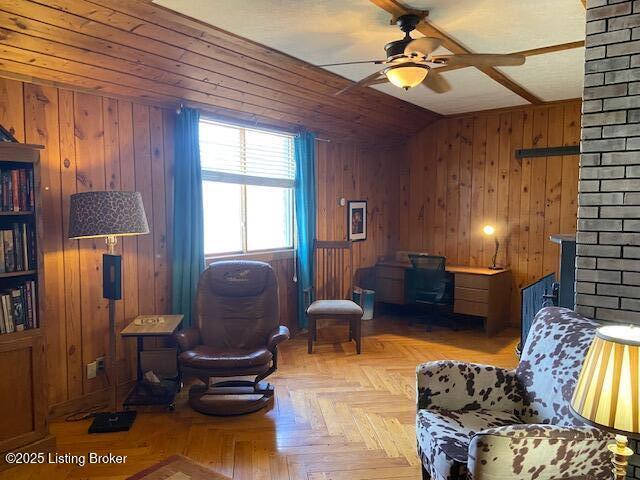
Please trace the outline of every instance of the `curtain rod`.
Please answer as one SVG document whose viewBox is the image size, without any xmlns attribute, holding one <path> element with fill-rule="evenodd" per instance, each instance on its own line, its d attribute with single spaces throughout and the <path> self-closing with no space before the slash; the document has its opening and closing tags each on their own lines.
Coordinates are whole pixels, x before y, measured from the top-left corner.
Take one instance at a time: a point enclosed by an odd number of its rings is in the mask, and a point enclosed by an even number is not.
<svg viewBox="0 0 640 480">
<path fill-rule="evenodd" d="M 279 128 L 256 120 L 253 122 L 220 115 L 214 115 L 200 109 L 203 117 L 211 119 L 214 121 L 225 121 L 240 126 L 251 128 L 251 127 L 282 134 L 283 133 L 290 134 L 296 136 L 300 134 L 297 132 L 288 130 L 284 128 Z M 180 115 L 185 105 L 181 103 L 175 108 L 176 114 Z M 316 140 L 322 142 L 331 143 L 331 139 L 316 137 Z"/>
</svg>

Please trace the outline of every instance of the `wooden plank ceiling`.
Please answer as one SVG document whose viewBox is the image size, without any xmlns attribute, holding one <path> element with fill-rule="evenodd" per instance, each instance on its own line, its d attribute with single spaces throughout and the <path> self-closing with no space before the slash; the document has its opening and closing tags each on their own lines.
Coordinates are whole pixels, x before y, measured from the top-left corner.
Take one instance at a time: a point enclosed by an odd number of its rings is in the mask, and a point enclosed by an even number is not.
<svg viewBox="0 0 640 480">
<path fill-rule="evenodd" d="M 303 126 L 331 139 L 380 143 L 394 143 L 420 130 L 438 118 L 437 114 L 371 89 L 360 89 L 342 97 L 335 97 L 334 93 L 349 84 L 349 80 L 274 50 L 154 5 L 149 0 L 133 1 L 125 0 L 1 0 L 0 5 L 0 76 L 32 82 L 71 88 L 81 91 L 99 91 L 104 95 L 136 100 L 173 108 L 182 103 L 216 115 L 293 130 Z"/>
</svg>

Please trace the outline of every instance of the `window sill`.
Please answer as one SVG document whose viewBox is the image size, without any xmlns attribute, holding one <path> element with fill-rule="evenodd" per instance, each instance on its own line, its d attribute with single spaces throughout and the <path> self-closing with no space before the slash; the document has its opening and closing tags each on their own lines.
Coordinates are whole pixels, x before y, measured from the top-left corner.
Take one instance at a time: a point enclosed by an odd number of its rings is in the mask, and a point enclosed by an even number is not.
<svg viewBox="0 0 640 480">
<path fill-rule="evenodd" d="M 282 260 L 295 258 L 296 249 L 278 249 L 276 250 L 269 250 L 253 252 L 215 255 L 209 255 L 205 257 L 205 263 L 207 266 L 214 261 L 223 260 L 252 260 L 268 262 L 276 260 Z"/>
</svg>

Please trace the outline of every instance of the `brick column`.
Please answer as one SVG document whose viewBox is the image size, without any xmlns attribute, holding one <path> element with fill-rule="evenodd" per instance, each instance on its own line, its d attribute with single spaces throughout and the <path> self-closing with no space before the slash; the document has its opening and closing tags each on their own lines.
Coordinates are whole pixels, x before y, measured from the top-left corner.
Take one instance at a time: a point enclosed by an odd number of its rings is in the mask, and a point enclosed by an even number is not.
<svg viewBox="0 0 640 480">
<path fill-rule="evenodd" d="M 587 0 L 585 72 L 582 123 L 576 269 L 576 311 L 598 320 L 640 324 L 640 0 Z M 640 456 L 634 455 L 630 461 L 629 478 L 640 479 Z M 638 453 L 639 444 L 634 439 L 630 446 Z"/>
<path fill-rule="evenodd" d="M 600 0 L 589 0 L 587 4 L 586 51 L 579 195 L 576 272 L 576 310 L 590 317 L 605 321 L 640 323 L 640 1 Z"/>
</svg>

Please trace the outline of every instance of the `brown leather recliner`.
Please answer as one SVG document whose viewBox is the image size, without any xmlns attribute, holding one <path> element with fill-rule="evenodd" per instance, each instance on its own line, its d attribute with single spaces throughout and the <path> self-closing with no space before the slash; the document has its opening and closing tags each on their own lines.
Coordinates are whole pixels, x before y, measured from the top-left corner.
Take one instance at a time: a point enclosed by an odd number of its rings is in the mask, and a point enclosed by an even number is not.
<svg viewBox="0 0 640 480">
<path fill-rule="evenodd" d="M 261 381 L 277 370 L 277 347 L 279 343 L 289 338 L 289 330 L 280 324 L 277 279 L 270 265 L 262 262 L 248 261 L 220 261 L 212 264 L 204 271 L 199 279 L 194 320 L 195 325 L 176 333 L 175 337 L 180 349 L 179 359 L 182 375 L 198 377 L 205 384 L 192 386 L 189 393 L 190 404 L 194 409 L 203 413 L 217 415 L 232 415 L 253 412 L 273 402 L 273 386 Z M 233 380 L 211 383 L 211 377 L 236 377 L 255 376 L 254 380 Z"/>
</svg>

